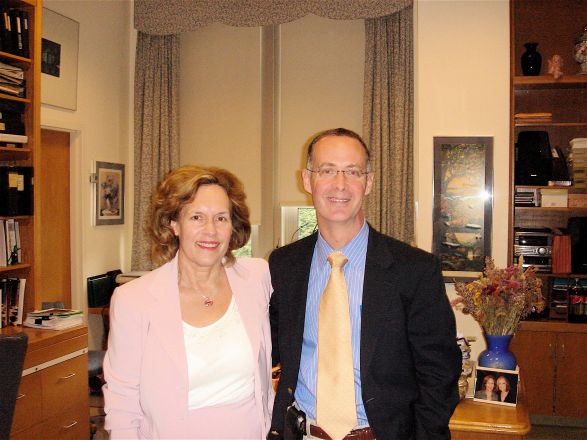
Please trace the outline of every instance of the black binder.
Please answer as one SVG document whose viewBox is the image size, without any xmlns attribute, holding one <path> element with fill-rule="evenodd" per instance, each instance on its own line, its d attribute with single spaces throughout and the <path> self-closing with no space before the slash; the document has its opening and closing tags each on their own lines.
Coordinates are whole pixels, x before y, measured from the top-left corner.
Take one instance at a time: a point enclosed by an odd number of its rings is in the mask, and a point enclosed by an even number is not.
<svg viewBox="0 0 587 440">
<path fill-rule="evenodd" d="M 33 167 L 5 167 L 0 167 L 0 215 L 7 216 L 32 215 L 34 211 Z"/>
</svg>

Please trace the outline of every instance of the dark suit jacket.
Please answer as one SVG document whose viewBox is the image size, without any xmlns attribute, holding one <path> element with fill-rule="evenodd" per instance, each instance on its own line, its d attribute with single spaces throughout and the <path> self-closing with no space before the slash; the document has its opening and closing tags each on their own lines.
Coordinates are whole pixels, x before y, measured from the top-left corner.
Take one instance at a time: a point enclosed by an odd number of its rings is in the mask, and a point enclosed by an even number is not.
<svg viewBox="0 0 587 440">
<path fill-rule="evenodd" d="M 360 360 L 362 395 L 368 420 L 378 440 L 421 439 L 449 439 L 448 421 L 459 400 L 457 383 L 461 371 L 462 357 L 456 342 L 454 314 L 447 299 L 438 260 L 432 255 L 379 233 L 370 227 L 366 261 L 362 308 Z M 286 409 L 294 398 L 300 363 L 309 272 L 317 234 L 275 250 L 271 255 L 269 261 L 274 291 L 270 308 L 274 364 L 281 363 L 282 372 L 273 410 L 272 429 L 282 434 Z"/>
</svg>

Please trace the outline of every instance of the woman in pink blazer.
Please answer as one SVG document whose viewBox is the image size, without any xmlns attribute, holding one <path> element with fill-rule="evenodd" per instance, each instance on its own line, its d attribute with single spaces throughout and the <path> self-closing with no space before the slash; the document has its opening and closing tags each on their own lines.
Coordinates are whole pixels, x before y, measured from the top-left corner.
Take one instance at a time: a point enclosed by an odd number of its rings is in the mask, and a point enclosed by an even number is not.
<svg viewBox="0 0 587 440">
<path fill-rule="evenodd" d="M 223 169 L 186 166 L 171 172 L 159 185 L 153 198 L 150 229 L 153 260 L 164 264 L 146 275 L 116 289 L 110 305 L 111 328 L 104 365 L 106 383 L 104 387 L 106 424 L 112 439 L 264 439 L 269 428 L 274 394 L 271 384 L 271 341 L 268 317 L 268 305 L 272 290 L 267 263 L 263 259 L 233 257 L 232 252 L 247 243 L 250 233 L 249 214 L 242 185 L 234 175 Z"/>
</svg>

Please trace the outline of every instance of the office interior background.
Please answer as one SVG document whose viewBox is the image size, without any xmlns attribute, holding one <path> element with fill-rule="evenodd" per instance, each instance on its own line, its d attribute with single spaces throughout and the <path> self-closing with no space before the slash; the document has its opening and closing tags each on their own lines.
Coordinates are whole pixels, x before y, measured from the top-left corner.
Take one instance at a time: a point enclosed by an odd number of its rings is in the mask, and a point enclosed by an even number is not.
<svg viewBox="0 0 587 440">
<path fill-rule="evenodd" d="M 216 165 L 231 169 L 244 181 L 254 223 L 259 224 L 258 240 L 254 244 L 253 254 L 264 257 L 279 241 L 279 209 L 282 204 L 306 205 L 311 202 L 299 183 L 299 171 L 303 165 L 303 145 L 315 131 L 341 125 L 361 132 L 363 91 L 364 25 L 363 20 L 330 20 L 311 15 L 292 22 L 269 29 L 236 28 L 215 23 L 181 35 L 180 106 L 180 162 Z M 45 0 L 43 6 L 80 23 L 79 38 L 77 109 L 73 111 L 41 104 L 41 127 L 70 133 L 72 307 L 86 307 L 85 278 L 117 268 L 130 271 L 133 215 L 133 92 L 136 32 L 133 27 L 133 3 L 129 1 L 79 1 Z M 509 2 L 505 0 L 467 1 L 416 0 L 414 5 L 415 169 L 416 246 L 431 250 L 433 195 L 433 136 L 491 136 L 494 140 L 493 230 L 492 253 L 498 266 L 507 264 L 508 195 L 509 191 Z M 126 164 L 126 209 L 124 225 L 95 226 L 92 218 L 93 188 L 89 180 L 96 160 Z M 458 329 L 467 336 L 476 336 L 472 357 L 485 348 L 477 322 L 457 312 Z M 269 115 L 261 113 L 267 78 L 261 67 L 268 59 L 272 68 L 274 111 Z M 90 316 L 90 348 L 100 347 L 102 326 L 99 315 Z M 263 199 L 263 173 L 273 173 L 273 204 Z M 276 134 L 270 143 L 260 137 L 262 118 L 270 118 Z M 261 158 L 273 153 L 270 169 L 262 169 Z M 272 52 L 262 50 L 268 39 L 273 46 Z M 447 285 L 449 296 L 454 295 L 452 284 Z"/>
</svg>

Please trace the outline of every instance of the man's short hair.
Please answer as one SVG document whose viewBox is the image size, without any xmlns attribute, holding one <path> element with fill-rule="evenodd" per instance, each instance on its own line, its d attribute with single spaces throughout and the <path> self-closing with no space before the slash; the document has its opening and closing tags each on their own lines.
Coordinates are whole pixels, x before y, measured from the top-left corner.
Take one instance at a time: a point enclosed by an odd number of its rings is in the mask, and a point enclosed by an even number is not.
<svg viewBox="0 0 587 440">
<path fill-rule="evenodd" d="M 323 131 L 317 134 L 310 142 L 308 147 L 307 156 L 307 161 L 306 165 L 309 170 L 312 166 L 312 155 L 315 144 L 320 140 L 326 137 L 333 136 L 345 137 L 349 137 L 358 141 L 362 145 L 364 150 L 367 157 L 367 169 L 366 171 L 370 172 L 370 163 L 371 155 L 370 151 L 365 142 L 360 135 L 353 131 L 349 129 L 343 128 L 336 128 Z"/>
</svg>

